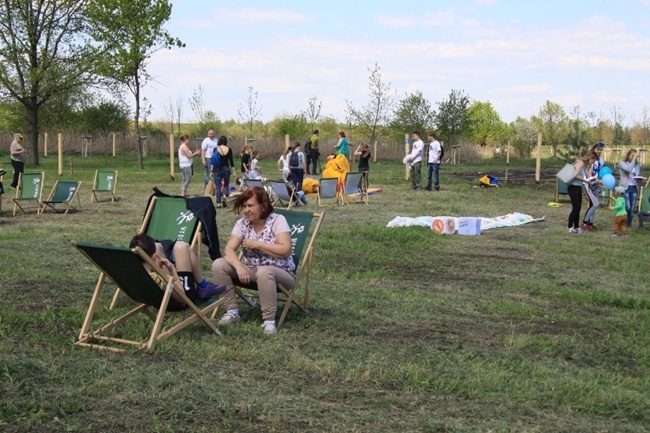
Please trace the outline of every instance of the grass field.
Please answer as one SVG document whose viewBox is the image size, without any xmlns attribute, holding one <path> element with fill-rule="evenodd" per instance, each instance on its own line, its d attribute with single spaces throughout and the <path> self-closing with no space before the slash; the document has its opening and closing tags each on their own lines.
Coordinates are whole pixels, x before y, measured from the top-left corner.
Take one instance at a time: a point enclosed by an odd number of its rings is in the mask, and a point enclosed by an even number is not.
<svg viewBox="0 0 650 433">
<path fill-rule="evenodd" d="M 650 305 L 648 272 L 650 229 L 632 230 L 628 239 L 610 237 L 611 211 L 602 207 L 595 216 L 599 231 L 577 236 L 564 233 L 570 205 L 552 209 L 554 182 L 513 182 L 496 189 L 475 188 L 479 172 L 505 170 L 504 161 L 493 159 L 480 166 L 442 166 L 441 192 L 409 192 L 402 164 L 382 162 L 371 166 L 371 183 L 384 189 L 365 205 L 326 207 L 322 231 L 316 243 L 314 277 L 308 315 L 293 309 L 280 333 L 270 338 L 261 334 L 261 312 L 241 305 L 243 321 L 215 336 L 198 323 L 156 346 L 151 354 L 133 350 L 117 355 L 74 346 L 97 278 L 97 272 L 70 244 L 70 240 L 125 246 L 138 227 L 153 186 L 173 195 L 179 191 L 179 178 L 170 181 L 168 159 L 145 159 L 145 170 L 136 169 L 133 157 L 74 157 L 74 174 L 70 173 L 68 159 L 63 179 L 82 179 L 80 213 L 12 216 L 10 193 L 5 194 L 0 222 L 0 432 L 88 431 L 225 432 L 289 431 L 374 432 L 646 432 L 650 427 Z M 484 231 L 480 236 L 439 235 L 423 227 L 385 228 L 395 216 L 451 215 L 492 217 L 515 211 L 545 218 L 544 222 Z M 118 202 L 90 203 L 90 190 L 95 168 L 118 168 Z M 237 216 L 219 208 L 217 218 L 223 246 Z M 41 158 L 48 193 L 57 177 L 54 158 Z M 535 162 L 512 161 L 510 175 L 535 169 Z M 189 194 L 200 195 L 203 176 L 196 172 Z M 264 171 L 276 177 L 273 161 L 264 161 Z M 108 300 L 97 314 L 108 318 Z M 130 304 L 122 297 L 118 310 L 125 310 Z M 211 266 L 204 247 L 204 270 Z M 317 210 L 316 200 L 311 197 L 308 209 Z"/>
</svg>

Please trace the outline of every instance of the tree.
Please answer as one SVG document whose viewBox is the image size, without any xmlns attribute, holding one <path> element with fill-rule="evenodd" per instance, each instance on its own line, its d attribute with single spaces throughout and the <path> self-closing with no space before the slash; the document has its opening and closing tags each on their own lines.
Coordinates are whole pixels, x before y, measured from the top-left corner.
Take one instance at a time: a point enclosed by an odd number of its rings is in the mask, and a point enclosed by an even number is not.
<svg viewBox="0 0 650 433">
<path fill-rule="evenodd" d="M 253 134 L 253 128 L 255 120 L 260 116 L 262 107 L 261 104 L 258 108 L 258 92 L 253 92 L 253 87 L 248 87 L 249 95 L 244 104 L 240 104 L 238 108 L 238 114 L 241 122 L 246 124 L 252 137 Z"/>
<path fill-rule="evenodd" d="M 380 67 L 376 62 L 373 67 L 367 68 L 370 73 L 369 82 L 369 94 L 370 99 L 367 105 L 357 110 L 350 101 L 346 100 L 346 106 L 347 120 L 351 127 L 356 126 L 361 134 L 367 137 L 371 144 L 389 134 L 392 121 L 392 117 L 395 100 L 390 88 L 391 84 L 383 81 Z"/>
<path fill-rule="evenodd" d="M 315 128 L 315 125 L 318 121 L 320 117 L 320 114 L 322 106 L 322 101 L 319 101 L 318 97 L 315 95 L 308 99 L 308 106 L 307 110 L 302 113 L 305 119 L 309 121 L 312 132 Z"/>
<path fill-rule="evenodd" d="M 569 121 L 568 142 L 568 148 L 566 152 L 559 152 L 566 162 L 573 162 L 587 153 L 591 146 L 589 139 L 589 125 L 587 119 L 589 115 L 583 116 L 580 112 L 580 106 L 575 106 L 571 112 L 572 116 Z"/>
<path fill-rule="evenodd" d="M 299 137 L 309 136 L 309 129 L 310 125 L 304 115 L 300 114 L 301 115 L 288 116 L 277 118 L 273 121 L 274 125 L 274 135 L 279 138 L 284 138 L 287 133 L 295 140 Z"/>
<path fill-rule="evenodd" d="M 537 144 L 538 126 L 533 118 L 527 119 L 519 117 L 510 126 L 511 130 L 513 130 L 515 139 L 512 147 L 517 151 L 520 157 L 529 157 L 532 149 Z"/>
<path fill-rule="evenodd" d="M 557 150 L 560 143 L 564 141 L 567 135 L 568 127 L 568 119 L 562 107 L 558 104 L 547 100 L 543 106 L 539 109 L 539 118 L 541 122 L 541 131 L 543 135 L 543 140 L 552 147 L 552 156 L 557 158 Z"/>
<path fill-rule="evenodd" d="M 32 163 L 38 165 L 39 161 L 38 148 L 40 110 L 51 98 L 61 94 L 74 94 L 75 89 L 91 81 L 94 62 L 99 49 L 89 38 L 88 29 L 84 14 L 85 0 L 35 1 L 18 1 L 4 0 L 0 5 L 0 58 L 2 62 L 0 69 L 0 97 L 8 97 L 18 102 L 24 107 L 27 120 L 27 147 L 31 147 L 29 155 Z"/>
<path fill-rule="evenodd" d="M 141 90 L 151 79 L 146 69 L 148 61 L 154 53 L 162 49 L 180 48 L 186 45 L 172 36 L 162 27 L 171 17 L 172 5 L 166 0 L 89 0 L 88 15 L 92 23 L 94 37 L 110 46 L 110 52 L 105 57 L 100 69 L 102 74 L 115 82 L 121 88 L 126 88 L 135 98 L 134 122 L 138 144 L 137 153 L 139 168 L 143 168 L 143 150 L 140 138 Z"/>
<path fill-rule="evenodd" d="M 500 116 L 492 106 L 490 102 L 473 101 L 468 110 L 468 114 L 470 126 L 469 136 L 475 143 L 479 143 L 480 147 L 485 147 L 490 142 L 499 142 L 504 134 L 504 125 Z"/>
<path fill-rule="evenodd" d="M 88 133 L 93 135 L 97 134 L 105 136 L 112 132 L 127 132 L 130 124 L 129 118 L 130 114 L 128 109 L 123 105 L 116 102 L 108 101 L 103 101 L 97 105 L 86 108 L 80 113 L 83 124 L 81 132 Z"/>
<path fill-rule="evenodd" d="M 470 100 L 469 96 L 462 90 L 452 90 L 449 96 L 449 98 L 438 103 L 438 109 L 435 118 L 438 133 L 441 138 L 446 138 L 448 144 L 452 146 L 456 144 L 461 136 L 469 134 L 470 128 L 470 119 L 468 115 Z"/>
<path fill-rule="evenodd" d="M 182 120 L 183 110 L 183 98 L 179 95 L 176 102 L 176 115 L 177 125 L 178 135 L 182 134 L 181 133 Z"/>
<path fill-rule="evenodd" d="M 612 144 L 615 148 L 619 146 L 623 143 L 623 128 L 622 123 L 625 119 L 625 115 L 620 112 L 620 106 L 618 109 L 615 105 L 610 111 L 612 117 L 613 125 L 613 139 Z"/>
<path fill-rule="evenodd" d="M 198 122 L 202 122 L 204 119 L 205 107 L 205 103 L 203 95 L 203 89 L 200 84 L 198 88 L 194 90 L 192 97 L 190 97 L 189 102 L 191 108 L 195 115 Z"/>
<path fill-rule="evenodd" d="M 391 126 L 396 139 L 400 140 L 404 138 L 404 133 L 410 133 L 417 130 L 424 136 L 427 131 L 433 128 L 434 124 L 435 111 L 431 109 L 431 104 L 419 90 L 414 93 L 407 94 L 404 99 L 399 100 L 395 109 Z"/>
</svg>

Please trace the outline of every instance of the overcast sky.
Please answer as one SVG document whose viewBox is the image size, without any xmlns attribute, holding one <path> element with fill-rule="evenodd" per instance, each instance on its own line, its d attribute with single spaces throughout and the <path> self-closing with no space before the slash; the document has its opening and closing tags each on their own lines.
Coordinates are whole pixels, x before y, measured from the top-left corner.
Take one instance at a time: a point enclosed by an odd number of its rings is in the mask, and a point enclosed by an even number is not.
<svg viewBox="0 0 650 433">
<path fill-rule="evenodd" d="M 625 114 L 624 125 L 642 119 L 644 108 L 650 107 L 650 0 L 559 0 L 375 1 L 247 1 L 174 0 L 171 20 L 165 25 L 169 32 L 187 44 L 187 48 L 158 51 L 150 62 L 148 71 L 158 79 L 143 90 L 154 109 L 150 119 L 165 119 L 164 105 L 180 96 L 185 100 L 183 122 L 196 120 L 187 101 L 201 84 L 207 109 L 215 111 L 221 120 L 238 119 L 237 110 L 248 97 L 248 86 L 258 93 L 262 121 L 307 109 L 307 99 L 315 95 L 322 103 L 322 114 L 344 121 L 346 100 L 359 107 L 368 103 L 368 69 L 378 62 L 384 79 L 399 96 L 420 90 L 435 109 L 436 103 L 447 97 L 452 89 L 462 89 L 473 99 L 491 103 L 506 122 L 536 114 L 547 99 L 563 106 L 568 115 L 577 104 L 583 113 L 593 111 L 609 118 L 613 107 Z"/>
</svg>

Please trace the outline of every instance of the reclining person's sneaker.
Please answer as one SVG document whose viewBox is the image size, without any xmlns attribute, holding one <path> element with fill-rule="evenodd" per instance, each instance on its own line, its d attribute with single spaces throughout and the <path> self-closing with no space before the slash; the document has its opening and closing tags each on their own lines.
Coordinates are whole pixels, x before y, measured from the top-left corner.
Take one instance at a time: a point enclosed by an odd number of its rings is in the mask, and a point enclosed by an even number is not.
<svg viewBox="0 0 650 433">
<path fill-rule="evenodd" d="M 218 324 L 222 326 L 234 324 L 240 321 L 241 317 L 238 313 L 230 312 L 226 312 L 221 318 Z"/>
<path fill-rule="evenodd" d="M 223 292 L 227 289 L 227 285 L 218 285 L 208 282 L 207 283 L 206 287 L 202 288 L 197 286 L 197 293 L 200 299 L 206 299 L 219 294 Z"/>
</svg>

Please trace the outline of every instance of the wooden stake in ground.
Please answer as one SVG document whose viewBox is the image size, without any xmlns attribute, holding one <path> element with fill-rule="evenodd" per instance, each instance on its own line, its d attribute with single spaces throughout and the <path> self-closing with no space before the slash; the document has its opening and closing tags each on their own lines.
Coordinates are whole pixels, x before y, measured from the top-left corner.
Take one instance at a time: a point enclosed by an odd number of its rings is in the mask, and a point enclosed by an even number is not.
<svg viewBox="0 0 650 433">
<path fill-rule="evenodd" d="M 58 133 L 58 174 L 60 177 L 63 173 L 63 163 L 62 156 L 63 158 L 62 141 L 62 133 Z"/>
<path fill-rule="evenodd" d="M 538 131 L 537 148 L 536 167 L 535 176 L 536 182 L 539 183 L 541 178 L 541 153 L 542 137 L 542 133 Z"/>
<path fill-rule="evenodd" d="M 409 134 L 405 132 L 405 156 L 409 154 L 410 154 L 410 145 L 409 147 L 410 141 Z M 405 165 L 405 170 L 406 180 L 408 181 L 410 177 L 410 174 L 409 165 Z"/>
<path fill-rule="evenodd" d="M 170 176 L 171 180 L 175 180 L 174 165 L 174 135 L 170 133 L 169 138 L 169 142 L 170 148 L 169 146 L 170 152 Z"/>
</svg>

